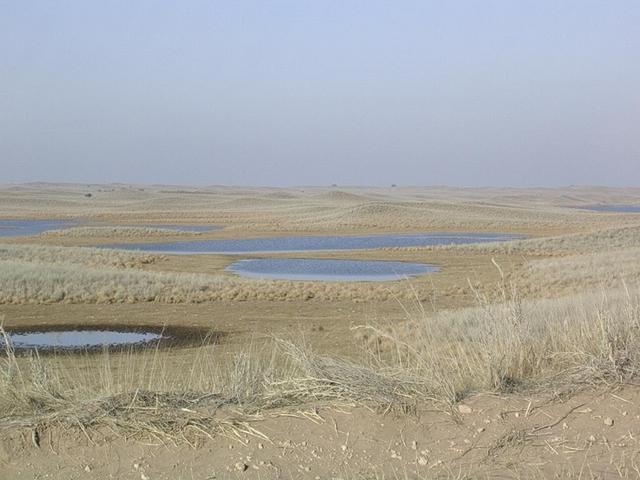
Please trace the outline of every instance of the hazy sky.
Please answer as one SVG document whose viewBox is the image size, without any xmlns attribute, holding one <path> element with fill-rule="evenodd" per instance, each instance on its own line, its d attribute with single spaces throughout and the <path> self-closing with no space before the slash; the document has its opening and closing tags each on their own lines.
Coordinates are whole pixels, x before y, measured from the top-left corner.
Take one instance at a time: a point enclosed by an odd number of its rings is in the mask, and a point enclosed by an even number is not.
<svg viewBox="0 0 640 480">
<path fill-rule="evenodd" d="M 216 1 L 0 0 L 0 183 L 41 181 L 291 185 L 301 184 L 528 185 L 604 184 L 640 186 L 640 0 L 373 1 L 369 0 Z"/>
</svg>

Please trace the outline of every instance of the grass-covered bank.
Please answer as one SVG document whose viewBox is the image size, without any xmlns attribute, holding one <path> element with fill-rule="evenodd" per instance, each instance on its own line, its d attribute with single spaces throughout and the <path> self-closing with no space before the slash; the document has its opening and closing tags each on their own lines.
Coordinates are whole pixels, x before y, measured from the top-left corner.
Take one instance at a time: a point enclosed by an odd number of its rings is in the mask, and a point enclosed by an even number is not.
<svg viewBox="0 0 640 480">
<path fill-rule="evenodd" d="M 103 426 L 137 432 L 175 434 L 186 429 L 212 434 L 218 429 L 274 408 L 298 408 L 309 403 L 365 405 L 369 407 L 410 411 L 425 405 L 451 411 L 456 403 L 476 392 L 571 392 L 586 386 L 608 386 L 634 380 L 640 365 L 640 295 L 623 285 L 618 289 L 552 300 L 522 301 L 514 291 L 504 288 L 502 303 L 490 303 L 479 294 L 476 308 L 430 315 L 417 307 L 404 324 L 354 327 L 363 348 L 360 354 L 348 360 L 320 355 L 299 342 L 270 338 L 261 340 L 241 351 L 221 356 L 217 346 L 204 346 L 179 356 L 156 351 L 132 354 L 109 354 L 94 358 L 92 369 L 63 356 L 41 356 L 17 357 L 8 348 L 0 368 L 0 424 L 3 428 L 57 423 L 93 427 Z M 218 412 L 227 406 L 234 410 L 233 419 L 226 415 L 222 425 Z"/>
</svg>

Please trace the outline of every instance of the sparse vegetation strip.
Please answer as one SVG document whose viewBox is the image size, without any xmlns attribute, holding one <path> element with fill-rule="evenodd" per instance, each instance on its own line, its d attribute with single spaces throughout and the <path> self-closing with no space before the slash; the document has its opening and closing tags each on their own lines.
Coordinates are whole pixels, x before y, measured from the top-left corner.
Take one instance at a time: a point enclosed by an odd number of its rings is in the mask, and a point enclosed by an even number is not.
<svg viewBox="0 0 640 480">
<path fill-rule="evenodd" d="M 104 425 L 136 432 L 174 435 L 196 427 L 211 434 L 232 423 L 245 421 L 273 409 L 294 408 L 315 403 L 365 405 L 372 408 L 397 408 L 406 412 L 427 404 L 451 411 L 455 403 L 476 392 L 571 391 L 587 386 L 609 386 L 634 380 L 640 367 L 640 295 L 625 288 L 555 300 L 523 301 L 505 285 L 499 305 L 478 294 L 478 306 L 463 311 L 429 314 L 418 306 L 403 326 L 358 326 L 354 329 L 364 348 L 361 355 L 348 360 L 319 355 L 303 344 L 273 339 L 235 354 L 228 362 L 221 362 L 213 347 L 200 347 L 185 365 L 168 368 L 167 357 L 156 351 L 135 355 L 103 355 L 99 374 L 90 376 L 74 362 L 65 362 L 55 357 L 16 357 L 9 347 L 0 369 L 0 426 L 35 426 L 48 423 L 79 424 L 86 428 Z M 216 412 L 230 406 L 237 413 L 221 422 Z"/>
</svg>

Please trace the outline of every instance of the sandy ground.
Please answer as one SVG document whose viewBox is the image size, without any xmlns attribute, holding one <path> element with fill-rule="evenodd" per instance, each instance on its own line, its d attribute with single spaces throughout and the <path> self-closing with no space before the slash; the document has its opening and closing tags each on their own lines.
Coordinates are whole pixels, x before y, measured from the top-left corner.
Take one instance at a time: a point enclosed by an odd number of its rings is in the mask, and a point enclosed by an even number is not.
<svg viewBox="0 0 640 480">
<path fill-rule="evenodd" d="M 0 441 L 0 479 L 143 479 L 306 478 L 313 479 L 420 478 L 638 478 L 640 447 L 640 388 L 632 386 L 617 390 L 584 392 L 568 396 L 512 396 L 508 397 L 478 396 L 470 398 L 453 412 L 425 411 L 411 413 L 377 412 L 347 406 L 330 408 L 307 405 L 295 411 L 267 413 L 224 434 L 209 438 L 196 431 L 186 432 L 183 439 L 127 439 L 107 431 L 86 433 L 78 429 L 38 431 L 36 447 L 32 431 L 13 431 Z"/>
<path fill-rule="evenodd" d="M 126 439 L 107 432 L 84 433 L 72 430 L 38 432 L 40 447 L 33 446 L 32 431 L 1 432 L 0 479 L 27 478 L 159 478 L 494 478 L 639 478 L 635 460 L 640 426 L 639 389 L 630 386 L 618 391 L 585 391 L 575 394 L 471 398 L 463 412 L 421 411 L 412 413 L 376 412 L 344 406 L 340 409 L 309 405 L 296 412 L 267 412 L 239 437 L 206 438 L 193 434 L 176 445 L 154 439 Z M 640 215 L 588 212 L 573 207 L 603 203 L 640 204 L 640 189 L 611 189 L 578 187 L 559 189 L 336 188 L 300 188 L 290 189 L 99 185 L 33 185 L 0 187 L 0 218 L 75 218 L 90 225 L 175 223 L 221 225 L 225 229 L 196 236 L 198 240 L 209 238 L 241 238 L 293 234 L 352 234 L 397 232 L 478 231 L 516 233 L 542 237 L 640 224 Z M 217 302 L 200 304 L 34 305 L 1 305 L 7 327 L 52 324 L 173 324 L 203 326 L 225 334 L 226 349 L 240 349 L 251 339 L 262 335 L 303 336 L 320 352 L 346 356 L 354 351 L 353 325 L 375 322 L 400 322 L 417 309 L 415 304 L 373 299 L 367 301 Z M 467 281 L 492 288 L 500 279 L 488 253 L 437 251 L 384 251 L 296 254 L 297 257 L 415 260 L 441 266 L 442 272 L 415 280 L 418 288 L 434 292 L 428 307 L 437 310 L 469 306 L 475 301 Z M 168 256 L 143 268 L 177 272 L 221 273 L 236 256 Z M 113 242 L 115 238 L 49 237 L 7 239 L 6 243 L 38 243 L 56 245 L 86 245 Z M 496 259 L 508 271 L 517 271 L 527 259 L 519 255 L 502 255 Z"/>
</svg>

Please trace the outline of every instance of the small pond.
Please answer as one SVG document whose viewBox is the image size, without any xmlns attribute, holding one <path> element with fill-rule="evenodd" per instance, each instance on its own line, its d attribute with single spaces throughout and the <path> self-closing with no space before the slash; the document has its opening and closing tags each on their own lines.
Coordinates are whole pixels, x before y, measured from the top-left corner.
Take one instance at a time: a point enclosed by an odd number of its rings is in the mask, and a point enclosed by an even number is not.
<svg viewBox="0 0 640 480">
<path fill-rule="evenodd" d="M 13 237 L 37 235 L 46 231 L 53 230 L 58 230 L 77 226 L 77 222 L 61 220 L 0 220 L 0 237 Z"/>
<path fill-rule="evenodd" d="M 85 348 L 90 349 L 105 346 L 117 346 L 138 345 L 158 340 L 164 338 L 160 333 L 144 332 L 129 332 L 102 330 L 70 330 L 66 331 L 46 332 L 30 332 L 9 334 L 10 341 L 16 349 L 35 348 L 40 349 L 47 348 L 60 349 L 80 349 Z"/>
<path fill-rule="evenodd" d="M 124 224 L 89 224 L 71 220 L 0 220 L 0 237 L 34 236 L 49 231 L 66 229 L 80 226 L 113 227 L 123 226 L 130 227 L 143 227 L 163 229 L 189 233 L 204 233 L 221 229 L 221 227 L 214 225 L 187 225 L 165 224 L 144 224 L 140 225 Z"/>
<path fill-rule="evenodd" d="M 640 206 L 636 205 L 593 205 L 589 206 L 577 207 L 581 209 L 595 211 L 599 212 L 618 213 L 640 213 Z"/>
<path fill-rule="evenodd" d="M 176 327 L 165 328 L 157 327 L 128 327 L 98 326 L 92 327 L 82 326 L 41 327 L 10 329 L 6 332 L 12 347 L 19 352 L 33 350 L 44 351 L 102 351 L 105 347 L 111 350 L 120 350 L 130 348 L 141 348 L 187 344 L 196 344 L 211 343 L 221 335 L 214 335 L 200 328 Z M 6 340 L 0 336 L 0 351 L 6 348 Z"/>
<path fill-rule="evenodd" d="M 352 236 L 310 236 L 276 237 L 252 239 L 186 241 L 154 243 L 118 244 L 103 245 L 100 247 L 145 251 L 155 253 L 180 254 L 237 254 L 318 251 L 349 250 L 401 247 L 416 247 L 442 245 L 482 243 L 514 240 L 522 237 L 518 235 L 473 233 L 451 234 L 404 234 Z"/>
<path fill-rule="evenodd" d="M 423 264 L 388 261 L 370 261 L 319 259 L 249 259 L 235 262 L 226 269 L 243 277 L 263 279 L 298 280 L 313 281 L 391 281 L 400 280 L 437 271 L 437 267 Z"/>
</svg>

